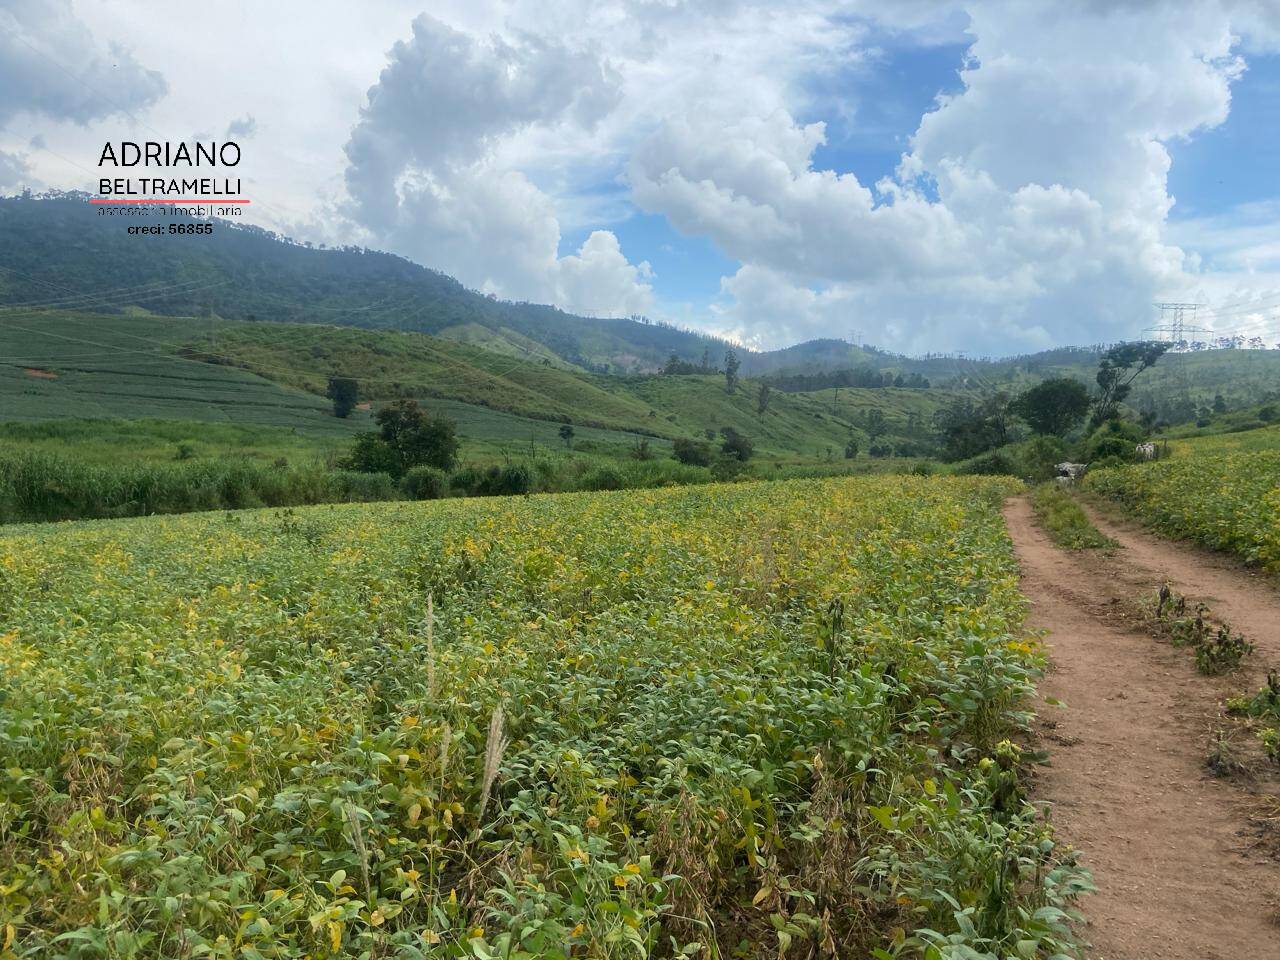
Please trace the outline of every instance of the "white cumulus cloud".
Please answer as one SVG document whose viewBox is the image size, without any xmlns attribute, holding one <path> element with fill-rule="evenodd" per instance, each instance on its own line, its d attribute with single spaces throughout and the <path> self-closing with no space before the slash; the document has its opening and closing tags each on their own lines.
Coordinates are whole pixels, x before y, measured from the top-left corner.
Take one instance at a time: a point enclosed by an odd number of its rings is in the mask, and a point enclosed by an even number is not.
<svg viewBox="0 0 1280 960">
<path fill-rule="evenodd" d="M 412 39 L 395 44 L 346 147 L 348 165 L 345 176 L 355 220 L 375 238 L 403 253 L 451 273 L 473 286 L 508 298 L 546 301 L 601 316 L 646 311 L 652 303 L 647 267 L 627 263 L 612 232 L 594 231 L 576 256 L 558 257 L 561 232 L 554 201 L 521 170 L 505 165 L 496 153 L 503 141 L 535 127 L 547 131 L 589 131 L 617 102 L 618 77 L 593 43 L 568 46 L 554 39 L 522 32 L 510 38 L 495 34 L 480 39 L 424 14 L 414 20 Z"/>
</svg>

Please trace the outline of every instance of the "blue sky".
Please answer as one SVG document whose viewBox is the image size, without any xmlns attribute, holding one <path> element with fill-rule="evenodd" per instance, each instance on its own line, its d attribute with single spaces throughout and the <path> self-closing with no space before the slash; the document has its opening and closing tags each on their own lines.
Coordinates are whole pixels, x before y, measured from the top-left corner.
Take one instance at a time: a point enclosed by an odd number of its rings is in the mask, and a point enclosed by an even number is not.
<svg viewBox="0 0 1280 960">
<path fill-rule="evenodd" d="M 1225 122 L 1216 128 L 1206 130 L 1185 141 L 1172 141 L 1168 147 L 1173 161 L 1169 176 L 1169 192 L 1177 201 L 1171 213 L 1171 220 L 1220 214 L 1237 205 L 1276 198 L 1280 193 L 1280 55 L 1249 56 L 1244 75 L 1232 85 L 1231 110 Z"/>
</svg>

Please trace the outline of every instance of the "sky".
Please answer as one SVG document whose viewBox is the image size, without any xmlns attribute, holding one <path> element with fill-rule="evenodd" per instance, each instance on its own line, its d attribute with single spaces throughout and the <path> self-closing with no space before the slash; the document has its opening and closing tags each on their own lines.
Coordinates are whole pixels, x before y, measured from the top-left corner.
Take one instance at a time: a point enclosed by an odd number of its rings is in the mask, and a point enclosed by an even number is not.
<svg viewBox="0 0 1280 960">
<path fill-rule="evenodd" d="M 994 356 L 1137 337 L 1161 319 L 1156 301 L 1198 302 L 1201 327 L 1280 339 L 1280 0 L 1116 0 L 971 2 L 779 0 L 478 0 L 157 4 L 143 0 L 0 0 L 0 193 L 49 188 L 94 190 L 103 143 L 126 140 L 238 140 L 250 220 L 298 239 L 388 249 L 499 297 L 549 303 L 594 316 L 647 315 L 768 349 L 821 336 L 854 339 L 910 354 L 947 350 Z"/>
</svg>

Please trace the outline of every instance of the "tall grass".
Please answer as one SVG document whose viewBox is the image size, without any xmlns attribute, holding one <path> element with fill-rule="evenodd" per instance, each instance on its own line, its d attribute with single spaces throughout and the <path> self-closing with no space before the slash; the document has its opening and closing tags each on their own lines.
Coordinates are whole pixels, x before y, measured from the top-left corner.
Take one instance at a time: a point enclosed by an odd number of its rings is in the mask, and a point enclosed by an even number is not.
<svg viewBox="0 0 1280 960">
<path fill-rule="evenodd" d="M 26 451 L 0 456 L 0 522 L 34 522 L 90 518 L 108 518 L 208 510 L 391 499 L 398 495 L 394 484 L 386 475 L 327 470 L 320 467 L 289 467 L 265 465 L 245 459 L 204 460 L 105 465 L 87 463 L 49 453 Z"/>
<path fill-rule="evenodd" d="M 173 461 L 93 462 L 49 450 L 0 451 L 0 524 L 110 518 L 217 510 L 439 497 L 447 493 L 457 497 L 650 488 L 706 483 L 717 479 L 709 468 L 685 465 L 662 457 L 646 460 L 594 456 L 536 457 L 500 465 L 467 464 L 447 478 L 442 474 L 432 493 L 394 481 L 386 474 L 335 470 L 317 462 L 307 465 L 270 464 L 244 456 L 204 457 Z M 742 480 L 817 477 L 858 472 L 904 472 L 913 463 L 899 460 L 801 464 L 778 467 L 755 460 L 737 478 Z"/>
</svg>

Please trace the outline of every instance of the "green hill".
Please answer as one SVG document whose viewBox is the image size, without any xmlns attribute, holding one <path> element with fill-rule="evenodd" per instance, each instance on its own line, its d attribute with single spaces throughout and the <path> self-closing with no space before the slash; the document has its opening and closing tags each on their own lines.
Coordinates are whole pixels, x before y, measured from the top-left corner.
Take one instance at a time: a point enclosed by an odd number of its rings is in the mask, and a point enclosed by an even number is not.
<svg viewBox="0 0 1280 960">
<path fill-rule="evenodd" d="M 299 429 L 316 436 L 348 436 L 356 425 L 332 418 L 330 404 L 314 394 L 232 367 L 211 365 L 180 357 L 168 341 L 175 335 L 174 322 L 151 318 L 94 316 L 85 314 L 52 314 L 0 313 L 0 420 L 21 421 L 72 418 L 160 418 L 265 425 Z"/>
<path fill-rule="evenodd" d="M 218 220 L 212 235 L 172 242 L 147 242 L 128 236 L 119 220 L 99 215 L 79 193 L 0 200 L 0 304 L 47 303 L 111 314 L 134 306 L 166 316 L 215 315 L 228 319 L 330 324 L 432 333 L 507 353 L 539 353 L 581 366 L 618 372 L 659 368 L 672 353 L 697 361 L 708 348 L 718 359 L 727 345 L 717 339 L 666 325 L 637 320 L 584 318 L 548 306 L 501 301 L 468 289 L 453 278 L 390 254 L 355 247 L 327 248 L 297 243 L 259 228 Z"/>
<path fill-rule="evenodd" d="M 520 358 L 425 334 L 330 326 L 47 312 L 6 314 L 0 325 L 0 390 L 4 421 L 102 418 L 204 421 L 283 428 L 311 439 L 322 451 L 341 448 L 353 432 L 370 427 L 366 408 L 345 420 L 336 419 L 324 395 L 329 376 L 353 376 L 365 405 L 404 396 L 419 399 L 456 420 L 465 439 L 495 448 L 516 443 L 561 448 L 559 426 L 573 424 L 577 443 L 624 455 L 644 437 L 661 445 L 680 437 L 702 438 L 729 426 L 751 438 L 761 452 L 795 460 L 841 455 L 851 435 L 865 452 L 871 443 L 864 426 L 866 411 L 878 408 L 884 415 L 888 448 L 920 444 L 923 426 L 951 395 L 945 391 L 882 388 L 792 393 L 772 390 L 762 413 L 759 383 L 744 380 L 731 395 L 721 375 L 615 377 L 567 367 L 538 356 Z M 272 450 L 281 443 L 266 438 L 261 445 Z"/>
</svg>

